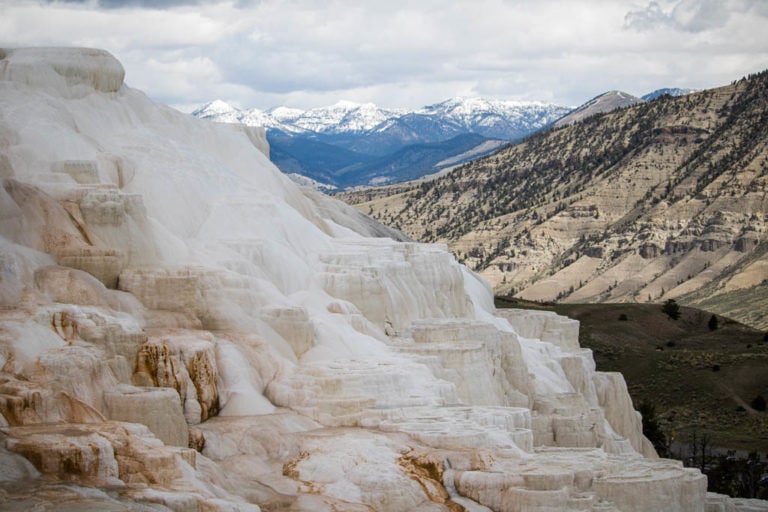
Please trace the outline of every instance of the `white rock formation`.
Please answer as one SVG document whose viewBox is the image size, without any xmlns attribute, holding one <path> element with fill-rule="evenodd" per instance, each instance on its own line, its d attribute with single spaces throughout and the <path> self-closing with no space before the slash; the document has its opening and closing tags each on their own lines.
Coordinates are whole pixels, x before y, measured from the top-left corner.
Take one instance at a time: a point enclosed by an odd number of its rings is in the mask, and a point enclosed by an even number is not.
<svg viewBox="0 0 768 512">
<path fill-rule="evenodd" d="M 706 494 L 706 477 L 673 461 L 658 459 L 643 434 L 620 375 L 597 373 L 590 352 L 578 348 L 578 324 L 560 317 L 496 312 L 488 286 L 455 262 L 445 248 L 373 237 L 387 232 L 340 203 L 298 189 L 269 163 L 262 130 L 203 122 L 158 105 L 123 84 L 123 67 L 106 52 L 80 49 L 0 49 L 0 505 L 3 510 L 210 510 L 639 511 L 768 510 L 768 506 Z"/>
</svg>

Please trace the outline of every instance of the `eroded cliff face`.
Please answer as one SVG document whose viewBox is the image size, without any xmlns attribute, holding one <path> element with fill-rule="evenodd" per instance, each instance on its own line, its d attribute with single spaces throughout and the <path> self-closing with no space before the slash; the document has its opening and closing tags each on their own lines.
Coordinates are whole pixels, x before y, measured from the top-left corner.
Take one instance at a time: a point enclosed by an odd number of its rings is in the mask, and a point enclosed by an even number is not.
<svg viewBox="0 0 768 512">
<path fill-rule="evenodd" d="M 591 353 L 578 347 L 578 323 L 557 316 L 495 312 L 489 286 L 457 263 L 444 247 L 369 237 L 384 231 L 341 204 L 306 196 L 267 161 L 263 133 L 242 127 L 202 122 L 151 102 L 122 83 L 122 66 L 104 51 L 75 49 L 0 51 L 0 496 L 3 510 L 329 510 L 494 510 L 693 511 L 734 509 L 738 502 L 706 493 L 706 477 L 673 461 L 658 459 L 643 434 L 620 375 L 596 373 Z"/>
</svg>

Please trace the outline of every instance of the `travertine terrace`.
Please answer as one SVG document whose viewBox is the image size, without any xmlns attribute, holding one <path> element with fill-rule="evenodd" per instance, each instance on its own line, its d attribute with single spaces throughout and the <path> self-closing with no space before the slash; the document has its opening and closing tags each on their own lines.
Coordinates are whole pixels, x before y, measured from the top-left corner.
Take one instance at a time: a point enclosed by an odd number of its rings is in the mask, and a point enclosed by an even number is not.
<svg viewBox="0 0 768 512">
<path fill-rule="evenodd" d="M 123 67 L 107 52 L 84 49 L 15 49 L 0 51 L 0 502 L 2 510 L 441 511 L 691 511 L 768 510 L 768 505 L 706 494 L 706 477 L 673 461 L 658 459 L 644 436 L 620 375 L 596 372 L 590 352 L 577 346 L 577 323 L 555 315 L 494 311 L 489 285 L 456 262 L 443 246 L 394 241 L 379 226 L 344 205 L 298 189 L 269 163 L 263 130 L 203 122 L 156 104 L 123 83 Z"/>
</svg>

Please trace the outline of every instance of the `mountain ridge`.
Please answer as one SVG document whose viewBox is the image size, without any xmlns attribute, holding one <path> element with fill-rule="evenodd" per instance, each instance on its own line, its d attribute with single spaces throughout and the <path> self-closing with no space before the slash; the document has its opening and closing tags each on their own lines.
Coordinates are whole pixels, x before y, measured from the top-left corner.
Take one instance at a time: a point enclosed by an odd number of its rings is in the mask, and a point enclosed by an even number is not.
<svg viewBox="0 0 768 512">
<path fill-rule="evenodd" d="M 358 103 L 342 99 L 331 106 L 317 107 L 305 110 L 281 106 L 263 110 L 257 108 L 240 109 L 218 98 L 192 111 L 194 117 L 226 122 L 239 122 L 247 125 L 259 121 L 264 128 L 279 129 L 287 133 L 300 133 L 311 132 L 333 134 L 367 131 L 386 131 L 399 116 L 410 115 L 444 118 L 456 126 L 469 130 L 494 124 L 487 119 L 493 115 L 506 118 L 518 119 L 525 124 L 525 112 L 530 111 L 550 122 L 553 116 L 558 117 L 572 108 L 537 101 L 504 100 L 475 97 L 463 97 L 459 96 L 416 109 L 394 108 L 382 108 L 372 103 Z M 475 133 L 489 136 L 481 130 Z M 534 119 L 529 125 L 537 124 Z"/>
<path fill-rule="evenodd" d="M 468 153 L 465 143 L 468 135 L 483 136 L 478 141 L 474 155 L 482 155 L 489 140 L 506 141 L 518 140 L 546 126 L 567 112 L 569 108 L 541 102 L 485 99 L 481 98 L 454 98 L 417 109 L 382 109 L 371 103 L 361 104 L 342 100 L 331 106 L 305 110 L 278 107 L 263 111 L 258 109 L 240 110 L 220 100 L 215 100 L 192 112 L 195 117 L 216 121 L 266 127 L 268 140 L 272 149 L 272 161 L 285 173 L 296 173 L 335 187 L 346 187 L 402 181 L 440 172 L 439 162 Z M 416 174 L 406 161 L 397 166 L 403 151 L 417 152 L 419 148 L 426 148 L 431 144 L 443 147 L 439 155 L 430 150 L 416 159 L 422 162 Z M 371 162 L 378 162 L 380 173 L 370 169 Z M 351 171 L 366 169 L 359 177 Z M 451 139 L 458 142 L 454 148 L 450 143 Z M 430 160 L 428 153 L 436 156 Z"/>
<path fill-rule="evenodd" d="M 589 100 L 556 121 L 553 125 L 556 128 L 565 126 L 582 120 L 596 114 L 607 113 L 617 109 L 632 106 L 645 100 L 624 92 L 616 90 L 612 90 L 601 94 Z"/>
<path fill-rule="evenodd" d="M 619 91 L 609 91 L 576 108 L 559 106 L 552 103 L 475 97 L 455 97 L 416 109 L 396 108 L 381 108 L 372 103 L 359 103 L 343 100 L 329 106 L 312 108 L 307 110 L 281 106 L 268 109 L 239 109 L 221 100 L 210 101 L 193 112 L 193 116 L 214 121 L 265 127 L 272 152 L 272 161 L 287 174 L 302 175 L 325 190 L 400 182 L 445 171 L 439 161 L 455 158 L 459 164 L 464 153 L 480 156 L 494 152 L 483 150 L 487 147 L 499 148 L 502 144 L 494 141 L 516 142 L 550 125 L 560 126 L 591 115 L 627 106 L 643 100 Z M 474 134 L 486 137 L 472 152 L 466 152 L 461 142 L 455 149 L 443 143 L 443 154 L 429 165 L 420 165 L 417 173 L 406 165 L 397 168 L 398 153 L 411 146 L 411 153 L 428 144 L 468 140 L 459 136 Z M 360 176 L 355 176 L 354 169 L 369 169 L 370 162 L 379 162 L 381 172 L 365 172 Z M 683 94 L 690 90 L 665 88 L 646 95 Z M 425 163 L 429 159 L 426 155 L 417 159 Z M 337 180 L 338 175 L 345 175 L 345 180 Z"/>
</svg>

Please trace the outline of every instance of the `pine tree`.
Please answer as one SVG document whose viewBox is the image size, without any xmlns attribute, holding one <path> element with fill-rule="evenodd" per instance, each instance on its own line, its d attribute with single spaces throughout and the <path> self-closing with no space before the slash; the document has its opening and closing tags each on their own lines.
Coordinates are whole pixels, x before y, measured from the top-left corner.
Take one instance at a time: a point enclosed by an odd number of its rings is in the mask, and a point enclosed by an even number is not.
<svg viewBox="0 0 768 512">
<path fill-rule="evenodd" d="M 674 299 L 668 299 L 662 307 L 662 311 L 670 317 L 671 319 L 676 320 L 680 317 L 680 307 Z"/>
<path fill-rule="evenodd" d="M 708 329 L 712 331 L 717 330 L 719 322 L 718 321 L 717 317 L 713 314 L 710 319 L 708 323 Z"/>
</svg>

